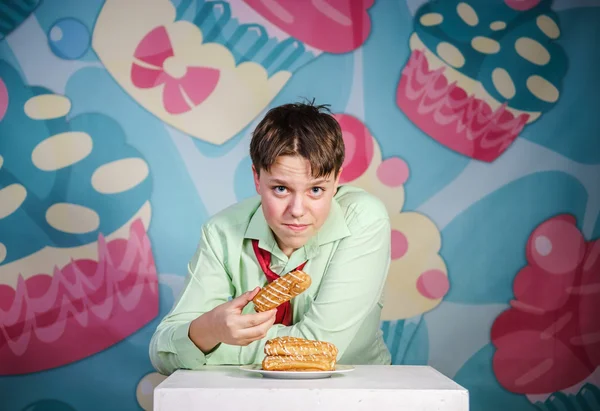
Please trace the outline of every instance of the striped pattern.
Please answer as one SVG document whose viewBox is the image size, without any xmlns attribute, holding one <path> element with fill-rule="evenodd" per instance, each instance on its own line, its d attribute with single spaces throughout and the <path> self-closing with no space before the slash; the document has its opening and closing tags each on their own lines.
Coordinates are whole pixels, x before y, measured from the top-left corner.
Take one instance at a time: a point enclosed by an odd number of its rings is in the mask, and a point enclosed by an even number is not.
<svg viewBox="0 0 600 411">
<path fill-rule="evenodd" d="M 310 340 L 294 337 L 278 337 L 268 341 L 265 345 L 264 350 L 265 354 L 273 356 L 280 355 L 292 356 L 297 355 L 309 356 L 316 355 L 325 355 L 331 357 L 337 357 L 338 351 L 337 347 L 331 343 L 323 341 Z"/>
</svg>

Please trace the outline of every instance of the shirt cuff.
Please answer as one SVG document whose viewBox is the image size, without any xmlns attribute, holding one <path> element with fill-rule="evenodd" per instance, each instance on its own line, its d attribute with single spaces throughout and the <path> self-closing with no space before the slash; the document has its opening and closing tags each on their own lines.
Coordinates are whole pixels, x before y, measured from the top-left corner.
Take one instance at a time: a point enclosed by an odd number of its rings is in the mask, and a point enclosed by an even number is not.
<svg viewBox="0 0 600 411">
<path fill-rule="evenodd" d="M 240 353 L 242 347 L 225 344 L 221 343 L 218 347 L 205 356 L 207 365 L 240 365 L 239 362 Z"/>
<path fill-rule="evenodd" d="M 195 345 L 189 337 L 189 329 L 191 322 L 187 322 L 176 326 L 176 327 L 173 333 L 172 344 L 173 352 L 176 353 L 182 368 L 191 369 L 197 368 L 206 364 L 206 357 L 202 351 Z"/>
</svg>

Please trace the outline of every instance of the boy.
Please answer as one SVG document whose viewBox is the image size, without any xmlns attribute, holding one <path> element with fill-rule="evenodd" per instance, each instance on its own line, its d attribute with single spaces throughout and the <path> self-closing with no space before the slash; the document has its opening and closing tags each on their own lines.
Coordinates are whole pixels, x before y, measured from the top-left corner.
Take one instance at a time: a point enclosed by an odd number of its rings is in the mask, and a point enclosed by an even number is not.
<svg viewBox="0 0 600 411">
<path fill-rule="evenodd" d="M 279 336 L 291 336 L 331 342 L 339 349 L 338 364 L 391 364 L 391 358 L 379 329 L 383 290 L 390 262 L 390 224 L 386 208 L 377 198 L 360 189 L 338 185 L 344 159 L 344 144 L 339 124 L 324 106 L 309 104 L 285 104 L 270 110 L 254 131 L 250 146 L 254 182 L 258 196 L 240 202 L 216 214 L 202 227 L 200 244 L 189 264 L 184 289 L 170 312 L 160 322 L 150 344 L 150 358 L 157 372 L 167 375 L 180 368 L 193 369 L 205 364 L 245 364 L 260 363 L 264 357 L 263 349 L 266 340 Z M 268 312 L 255 313 L 251 300 L 262 286 L 299 267 L 311 276 L 312 286 L 288 303 Z"/>
</svg>

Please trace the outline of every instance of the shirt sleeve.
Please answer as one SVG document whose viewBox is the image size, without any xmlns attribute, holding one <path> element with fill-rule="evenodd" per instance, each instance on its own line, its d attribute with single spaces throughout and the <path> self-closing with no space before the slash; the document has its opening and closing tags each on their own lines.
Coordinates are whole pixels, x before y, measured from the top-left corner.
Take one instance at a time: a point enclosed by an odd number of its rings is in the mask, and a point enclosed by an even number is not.
<svg viewBox="0 0 600 411">
<path fill-rule="evenodd" d="M 339 351 L 338 358 L 342 356 L 375 305 L 379 303 L 387 277 L 391 256 L 391 229 L 388 215 L 383 205 L 377 200 L 373 200 L 358 213 L 352 224 L 350 236 L 342 239 L 324 275 L 315 299 L 302 320 L 292 326 L 274 325 L 269 331 L 266 337 L 244 347 L 223 345 L 219 356 L 227 357 L 238 357 L 241 364 L 260 363 L 264 357 L 263 348 L 266 340 L 280 336 L 293 336 L 308 339 L 326 341 L 335 344 Z"/>
<path fill-rule="evenodd" d="M 183 291 L 169 313 L 162 319 L 151 339 L 149 349 L 149 353 L 152 365 L 161 374 L 168 375 L 178 369 L 195 369 L 209 362 L 215 355 L 220 363 L 237 363 L 238 358 L 227 352 L 221 353 L 224 345 L 219 345 L 216 349 L 205 355 L 189 338 L 188 332 L 191 321 L 220 304 L 227 302 L 229 297 L 233 295 L 234 289 L 230 276 L 214 249 L 207 228 L 203 227 L 198 247 L 188 266 L 188 273 L 185 280 Z"/>
</svg>

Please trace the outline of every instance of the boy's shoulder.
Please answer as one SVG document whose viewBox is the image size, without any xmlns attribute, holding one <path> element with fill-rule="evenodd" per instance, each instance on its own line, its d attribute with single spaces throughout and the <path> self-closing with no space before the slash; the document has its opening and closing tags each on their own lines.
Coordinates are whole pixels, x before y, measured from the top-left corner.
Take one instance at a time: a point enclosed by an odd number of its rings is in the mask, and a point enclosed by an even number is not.
<svg viewBox="0 0 600 411">
<path fill-rule="evenodd" d="M 340 206 L 344 213 L 347 223 L 350 223 L 356 220 L 364 221 L 374 221 L 382 218 L 389 219 L 389 215 L 384 204 L 379 198 L 365 190 L 354 186 L 346 185 L 340 186 L 334 198 Z"/>
<path fill-rule="evenodd" d="M 206 229 L 220 231 L 225 231 L 242 226 L 247 227 L 252 217 L 261 204 L 260 196 L 256 195 L 240 201 L 223 209 L 212 216 L 203 224 Z"/>
</svg>

